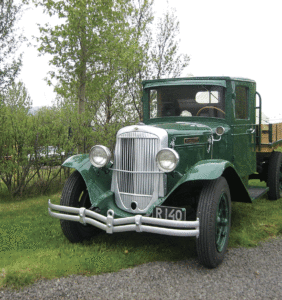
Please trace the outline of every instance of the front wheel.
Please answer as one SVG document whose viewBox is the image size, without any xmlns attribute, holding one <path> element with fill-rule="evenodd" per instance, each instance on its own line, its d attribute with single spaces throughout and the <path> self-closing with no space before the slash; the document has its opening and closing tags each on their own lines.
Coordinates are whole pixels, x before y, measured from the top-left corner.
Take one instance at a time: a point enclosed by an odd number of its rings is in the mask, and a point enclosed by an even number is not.
<svg viewBox="0 0 282 300">
<path fill-rule="evenodd" d="M 60 205 L 66 206 L 77 207 L 77 208 L 81 207 L 90 208 L 91 204 L 84 180 L 78 171 L 74 171 L 71 175 L 66 182 L 62 193 Z M 63 233 L 67 237 L 69 241 L 74 243 L 89 239 L 94 235 L 102 231 L 101 230 L 91 225 L 84 225 L 78 222 L 70 221 L 61 219 L 60 222 Z"/>
<path fill-rule="evenodd" d="M 217 179 L 207 182 L 202 189 L 199 199 L 197 211 L 197 216 L 200 221 L 200 232 L 196 242 L 198 257 L 200 263 L 209 268 L 215 268 L 222 262 L 227 249 L 231 223 L 231 198 L 228 184 L 224 176 Z"/>
</svg>

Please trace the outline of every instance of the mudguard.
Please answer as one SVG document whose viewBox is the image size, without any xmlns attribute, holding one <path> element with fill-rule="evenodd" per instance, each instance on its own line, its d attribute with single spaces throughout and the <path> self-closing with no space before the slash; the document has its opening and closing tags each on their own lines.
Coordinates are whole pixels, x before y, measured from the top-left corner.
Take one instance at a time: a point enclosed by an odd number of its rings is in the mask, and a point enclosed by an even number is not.
<svg viewBox="0 0 282 300">
<path fill-rule="evenodd" d="M 184 183 L 191 181 L 204 180 L 214 180 L 222 176 L 223 176 L 227 179 L 232 197 L 232 201 L 252 203 L 252 200 L 243 182 L 237 172 L 234 165 L 230 162 L 225 160 L 219 159 L 211 159 L 207 160 L 200 161 L 190 168 L 187 171 L 179 180 L 167 196 L 162 200 L 164 201 L 178 188 Z M 235 195 L 240 195 L 240 197 L 235 197 Z"/>
<path fill-rule="evenodd" d="M 63 163 L 63 166 L 76 169 L 82 176 L 86 184 L 88 191 L 91 203 L 93 207 L 98 206 L 98 202 L 99 203 L 107 198 L 113 198 L 114 195 L 111 191 L 111 187 L 112 171 L 106 167 L 101 169 L 95 168 L 90 162 L 88 154 L 83 154 L 79 155 L 76 155 L 69 158 Z"/>
</svg>

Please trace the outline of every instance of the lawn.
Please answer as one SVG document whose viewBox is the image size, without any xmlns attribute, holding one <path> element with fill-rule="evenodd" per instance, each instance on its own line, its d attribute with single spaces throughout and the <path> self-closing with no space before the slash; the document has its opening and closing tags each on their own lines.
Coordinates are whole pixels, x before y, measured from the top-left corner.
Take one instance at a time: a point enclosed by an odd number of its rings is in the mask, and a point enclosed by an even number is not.
<svg viewBox="0 0 282 300">
<path fill-rule="evenodd" d="M 71 244 L 63 235 L 60 226 L 59 220 L 48 216 L 47 204 L 49 197 L 53 203 L 59 204 L 61 194 L 57 193 L 50 196 L 40 196 L 23 200 L 5 200 L 0 198 L 0 286 L 21 287 L 32 283 L 39 279 L 46 278 L 48 279 L 76 274 L 90 275 L 116 271 L 149 262 L 166 260 L 170 261 L 185 260 L 197 257 L 196 251 L 195 238 L 184 238 L 132 232 L 109 235 L 105 233 L 101 233 L 92 240 L 79 244 Z M 254 246 L 259 242 L 282 234 L 282 199 L 272 202 L 263 197 L 252 204 L 232 203 L 232 226 L 229 247 Z"/>
</svg>

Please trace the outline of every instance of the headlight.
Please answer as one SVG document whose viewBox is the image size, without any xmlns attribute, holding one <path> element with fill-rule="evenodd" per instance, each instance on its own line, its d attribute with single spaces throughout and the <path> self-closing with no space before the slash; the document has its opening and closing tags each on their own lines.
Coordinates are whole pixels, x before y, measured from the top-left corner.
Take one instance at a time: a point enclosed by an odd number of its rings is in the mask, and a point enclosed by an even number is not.
<svg viewBox="0 0 282 300">
<path fill-rule="evenodd" d="M 164 172 L 172 172 L 177 166 L 179 162 L 179 157 L 178 153 L 174 150 L 170 148 L 164 148 L 157 153 L 156 157 L 156 161 L 159 169 Z"/>
<path fill-rule="evenodd" d="M 109 149 L 107 147 L 99 145 L 95 145 L 97 146 L 92 147 L 89 154 L 89 157 L 91 164 L 98 168 L 101 168 L 108 164 L 111 158 L 111 153 Z"/>
</svg>

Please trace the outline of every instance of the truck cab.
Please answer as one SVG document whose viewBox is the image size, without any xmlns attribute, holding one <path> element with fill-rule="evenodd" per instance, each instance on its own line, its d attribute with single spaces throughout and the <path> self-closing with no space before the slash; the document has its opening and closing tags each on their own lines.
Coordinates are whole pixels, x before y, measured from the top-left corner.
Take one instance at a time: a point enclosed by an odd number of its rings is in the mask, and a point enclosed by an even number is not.
<svg viewBox="0 0 282 300">
<path fill-rule="evenodd" d="M 193 162 L 191 156 L 188 157 L 189 161 L 192 165 L 198 161 L 208 159 L 223 159 L 232 163 L 235 167 L 242 180 L 247 184 L 247 177 L 256 171 L 256 154 L 255 139 L 256 135 L 255 130 L 256 86 L 255 81 L 244 79 L 225 77 L 193 77 L 191 78 L 147 81 L 143 82 L 144 92 L 143 100 L 145 104 L 144 109 L 144 123 L 149 124 L 168 124 L 169 127 L 173 123 L 177 126 L 182 125 L 183 128 L 188 127 L 190 122 L 199 128 L 208 128 L 212 132 L 212 136 L 216 136 L 216 129 L 220 127 L 223 132 L 220 142 L 216 142 L 216 138 L 212 139 L 207 136 L 206 140 L 209 151 L 202 153 L 203 157 L 200 157 L 199 147 L 193 147 L 197 153 L 197 156 Z M 180 142 L 180 136 L 177 137 L 177 142 L 189 145 L 197 146 L 197 135 L 194 140 L 188 138 L 193 133 L 188 130 L 186 139 Z"/>
<path fill-rule="evenodd" d="M 104 145 L 94 145 L 88 155 L 82 154 L 71 157 L 64 162 L 63 166 L 77 169 L 66 183 L 62 193 L 61 205 L 54 205 L 49 201 L 49 212 L 51 216 L 61 219 L 62 231 L 71 242 L 78 242 L 94 236 L 101 231 L 112 233 L 125 231 L 148 232 L 167 235 L 196 237 L 197 250 L 200 263 L 212 269 L 222 262 L 228 245 L 231 221 L 231 201 L 250 202 L 268 192 L 269 198 L 274 200 L 281 197 L 282 183 L 281 153 L 274 151 L 282 141 L 277 133 L 274 138 L 273 132 L 279 132 L 279 127 L 269 127 L 267 131 L 260 122 L 256 125 L 256 109 L 261 116 L 261 97 L 256 91 L 256 81 L 241 78 L 221 77 L 190 77 L 169 79 L 147 80 L 143 82 L 143 121 L 136 124 L 122 128 L 116 134 L 116 145 L 113 153 Z M 249 178 L 256 178 L 267 182 L 267 188 L 248 187 Z M 258 97 L 259 105 L 255 105 Z"/>
</svg>

